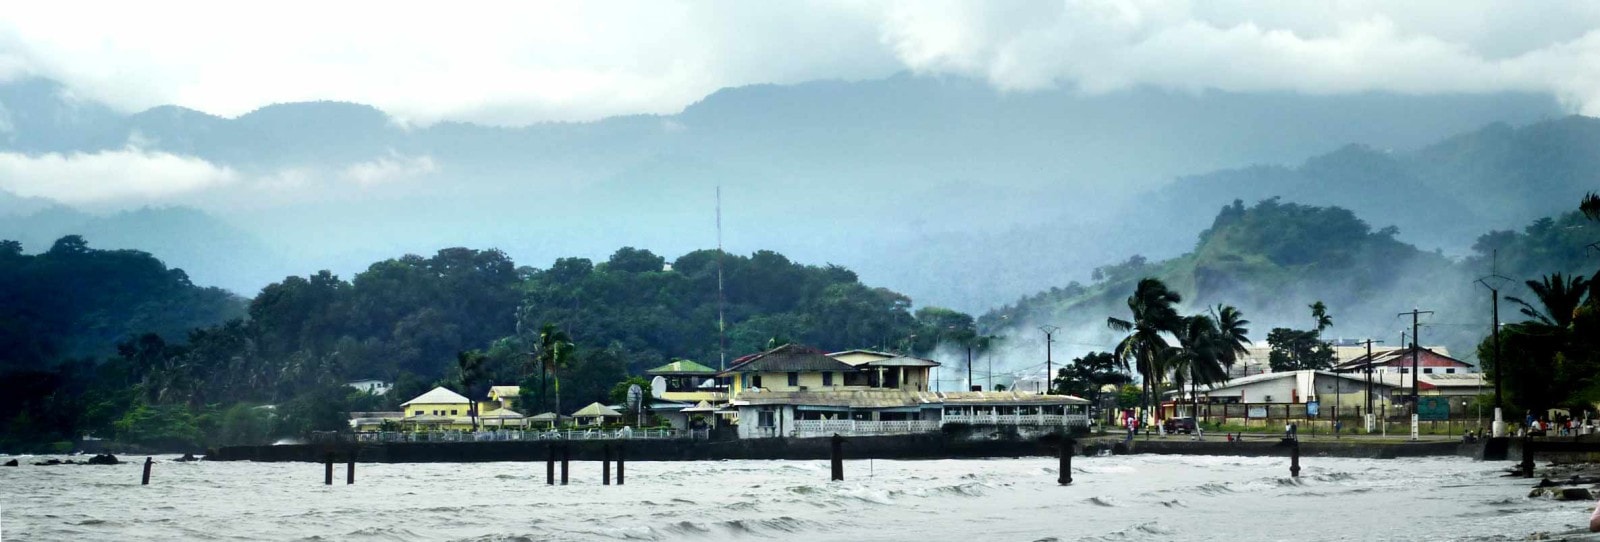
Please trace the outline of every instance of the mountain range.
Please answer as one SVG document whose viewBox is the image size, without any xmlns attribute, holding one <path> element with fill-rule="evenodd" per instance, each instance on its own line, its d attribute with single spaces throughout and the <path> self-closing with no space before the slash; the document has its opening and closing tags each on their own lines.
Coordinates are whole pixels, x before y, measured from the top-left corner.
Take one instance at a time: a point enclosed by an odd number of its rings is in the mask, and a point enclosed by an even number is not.
<svg viewBox="0 0 1600 542">
<path fill-rule="evenodd" d="M 724 244 L 734 253 L 772 247 L 800 261 L 846 264 L 868 282 L 890 285 L 920 303 L 978 312 L 1038 291 L 1088 278 L 1093 270 L 1137 254 L 1160 259 L 1188 252 L 1217 209 L 1238 198 L 1250 203 L 1267 198 L 1348 208 L 1377 228 L 1398 226 L 1397 239 L 1446 254 L 1466 254 L 1477 235 L 1562 211 L 1595 180 L 1600 124 L 1571 115 L 1549 96 L 1529 94 L 1440 95 L 1178 92 L 1144 88 L 1099 95 L 1066 90 L 1005 94 L 974 80 L 901 75 L 883 79 L 724 88 L 677 113 L 507 127 L 450 122 L 410 127 L 367 105 L 332 102 L 277 104 L 231 119 L 170 105 L 128 114 L 76 98 L 58 83 L 35 79 L 0 84 L 0 156 L 14 162 L 91 160 L 112 153 L 172 155 L 226 173 L 219 181 L 157 198 L 79 200 L 22 179 L 1 180 L 0 235 L 39 251 L 60 234 L 83 233 L 100 248 L 143 248 L 188 271 L 196 283 L 220 285 L 246 296 L 282 276 L 326 268 L 348 276 L 371 261 L 448 246 L 496 247 L 534 266 L 562 255 L 602 256 L 618 246 L 639 246 L 670 255 L 715 245 L 719 186 Z M 118 183 L 112 174 L 93 183 Z"/>
</svg>

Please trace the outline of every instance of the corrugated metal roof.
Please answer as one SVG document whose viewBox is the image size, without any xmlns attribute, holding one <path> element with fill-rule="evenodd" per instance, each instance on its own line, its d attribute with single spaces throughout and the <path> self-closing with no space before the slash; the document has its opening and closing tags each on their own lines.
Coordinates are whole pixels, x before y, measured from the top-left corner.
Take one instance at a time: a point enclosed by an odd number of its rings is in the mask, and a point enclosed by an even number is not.
<svg viewBox="0 0 1600 542">
<path fill-rule="evenodd" d="M 939 363 L 931 360 L 906 356 L 898 356 L 893 358 L 871 361 L 856 365 L 858 367 L 936 367 L 941 365 Z"/>
<path fill-rule="evenodd" d="M 1008 391 L 983 391 L 981 392 L 923 392 L 922 395 L 930 395 L 938 398 L 937 402 L 956 405 L 987 404 L 1023 404 L 1027 405 L 1050 404 L 1089 404 L 1088 400 L 1068 395 L 1041 395 L 1028 392 Z"/>
<path fill-rule="evenodd" d="M 649 375 L 669 374 L 678 374 L 711 375 L 715 374 L 717 370 L 690 360 L 677 360 L 668 364 L 645 371 Z"/>
<path fill-rule="evenodd" d="M 855 367 L 828 356 L 815 349 L 791 344 L 787 344 L 770 350 L 741 358 L 723 374 L 754 372 L 855 372 Z"/>
</svg>

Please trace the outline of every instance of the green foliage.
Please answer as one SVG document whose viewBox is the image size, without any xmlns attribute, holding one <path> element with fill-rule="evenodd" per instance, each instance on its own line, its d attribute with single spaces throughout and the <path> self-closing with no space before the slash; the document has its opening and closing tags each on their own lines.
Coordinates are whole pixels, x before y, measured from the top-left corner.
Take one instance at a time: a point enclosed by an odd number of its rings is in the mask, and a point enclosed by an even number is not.
<svg viewBox="0 0 1600 542">
<path fill-rule="evenodd" d="M 1316 330 L 1297 330 L 1286 328 L 1273 328 L 1266 337 L 1270 346 L 1269 363 L 1273 371 L 1288 371 L 1312 369 L 1323 370 L 1331 368 L 1335 361 L 1334 351 L 1320 336 L 1320 332 Z"/>
<path fill-rule="evenodd" d="M 270 411 L 248 403 L 238 403 L 223 412 L 216 431 L 208 440 L 208 445 L 254 445 L 267 444 L 271 442 L 273 419 Z"/>
<path fill-rule="evenodd" d="M 1105 352 L 1091 352 L 1073 360 L 1070 364 L 1058 370 L 1051 387 L 1051 393 L 1067 394 L 1087 399 L 1093 404 L 1099 404 L 1104 386 L 1111 385 L 1120 387 L 1131 382 L 1131 377 L 1120 369 L 1118 361 L 1113 354 Z"/>
<path fill-rule="evenodd" d="M 195 415 L 181 405 L 151 405 L 137 404 L 114 423 L 117 439 L 124 442 L 152 447 L 171 449 L 193 448 L 199 446 L 201 441 L 201 434 Z"/>
<path fill-rule="evenodd" d="M 638 385 L 645 394 L 647 400 L 650 386 L 650 381 L 646 378 L 642 376 L 629 376 L 629 377 L 613 385 L 608 395 L 609 403 L 610 404 L 627 406 L 627 393 L 631 385 Z"/>
</svg>

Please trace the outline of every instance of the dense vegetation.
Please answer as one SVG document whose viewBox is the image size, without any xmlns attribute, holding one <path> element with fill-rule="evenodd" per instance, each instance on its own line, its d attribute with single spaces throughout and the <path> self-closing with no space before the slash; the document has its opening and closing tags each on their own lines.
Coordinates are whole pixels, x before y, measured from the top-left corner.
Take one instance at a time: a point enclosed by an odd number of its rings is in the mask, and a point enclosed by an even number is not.
<svg viewBox="0 0 1600 542">
<path fill-rule="evenodd" d="M 181 446 L 226 444 L 344 428 L 347 411 L 389 409 L 437 384 L 480 398 L 492 384 L 523 384 L 531 393 L 524 408 L 573 410 L 591 401 L 608 401 L 620 381 L 675 358 L 692 358 L 718 365 L 717 251 L 692 251 L 671 263 L 645 250 L 623 248 L 603 262 L 564 257 L 546 269 L 519 267 L 499 251 L 450 248 L 426 258 L 412 255 L 378 262 L 346 281 L 327 272 L 286 278 L 263 289 L 241 313 L 238 301 L 216 291 L 196 288 L 146 253 L 91 250 L 74 236 L 43 255 L 23 255 L 13 242 L 4 256 L 4 307 L 13 312 L 56 310 L 56 302 L 77 312 L 44 322 L 8 313 L 6 336 L 32 339 L 39 344 L 10 350 L 29 354 L 6 361 L 0 444 L 10 449 L 92 433 L 134 444 Z M 928 352 L 941 343 L 973 337 L 972 317 L 936 307 L 911 311 L 911 300 L 894 292 L 861 284 L 854 273 L 841 267 L 799 265 L 772 251 L 722 256 L 728 355 L 741 355 L 779 341 L 797 341 L 828 349 L 868 347 Z M 394 391 L 378 397 L 353 392 L 344 382 L 370 378 L 396 382 Z M 167 282 L 130 280 L 134 268 L 172 278 Z"/>
<path fill-rule="evenodd" d="M 1590 263 L 1593 275 L 1555 272 L 1525 283 L 1530 296 L 1509 295 L 1505 297 L 1526 319 L 1505 326 L 1500 334 L 1499 349 L 1493 336 L 1485 337 L 1476 350 L 1489 373 L 1501 375 L 1501 388 L 1507 402 L 1509 419 L 1515 420 L 1530 412 L 1544 417 L 1549 409 L 1567 409 L 1572 417 L 1583 417 L 1600 401 L 1600 264 Z M 1591 193 L 1583 200 L 1579 212 L 1564 216 L 1560 222 L 1568 225 L 1557 231 L 1550 220 L 1541 220 L 1520 233 L 1501 232 L 1487 236 L 1479 242 L 1505 249 L 1509 247 L 1563 247 L 1549 251 L 1553 259 L 1573 255 L 1580 246 L 1584 251 L 1600 249 L 1600 237 L 1593 228 L 1573 227 L 1578 220 L 1600 225 L 1600 196 Z M 1519 261 L 1523 265 L 1538 265 L 1534 262 Z"/>
</svg>

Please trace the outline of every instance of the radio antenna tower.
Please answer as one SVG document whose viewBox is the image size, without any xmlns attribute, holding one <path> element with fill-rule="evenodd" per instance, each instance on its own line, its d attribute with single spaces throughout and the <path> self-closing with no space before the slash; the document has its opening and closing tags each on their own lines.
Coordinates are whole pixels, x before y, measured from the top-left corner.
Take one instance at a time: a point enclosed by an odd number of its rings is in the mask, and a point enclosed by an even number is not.
<svg viewBox="0 0 1600 542">
<path fill-rule="evenodd" d="M 717 287 L 719 347 L 719 370 L 726 371 L 724 303 L 723 280 L 723 252 L 722 233 L 720 184 L 716 188 L 716 216 L 717 256 L 716 260 L 717 270 Z"/>
</svg>

